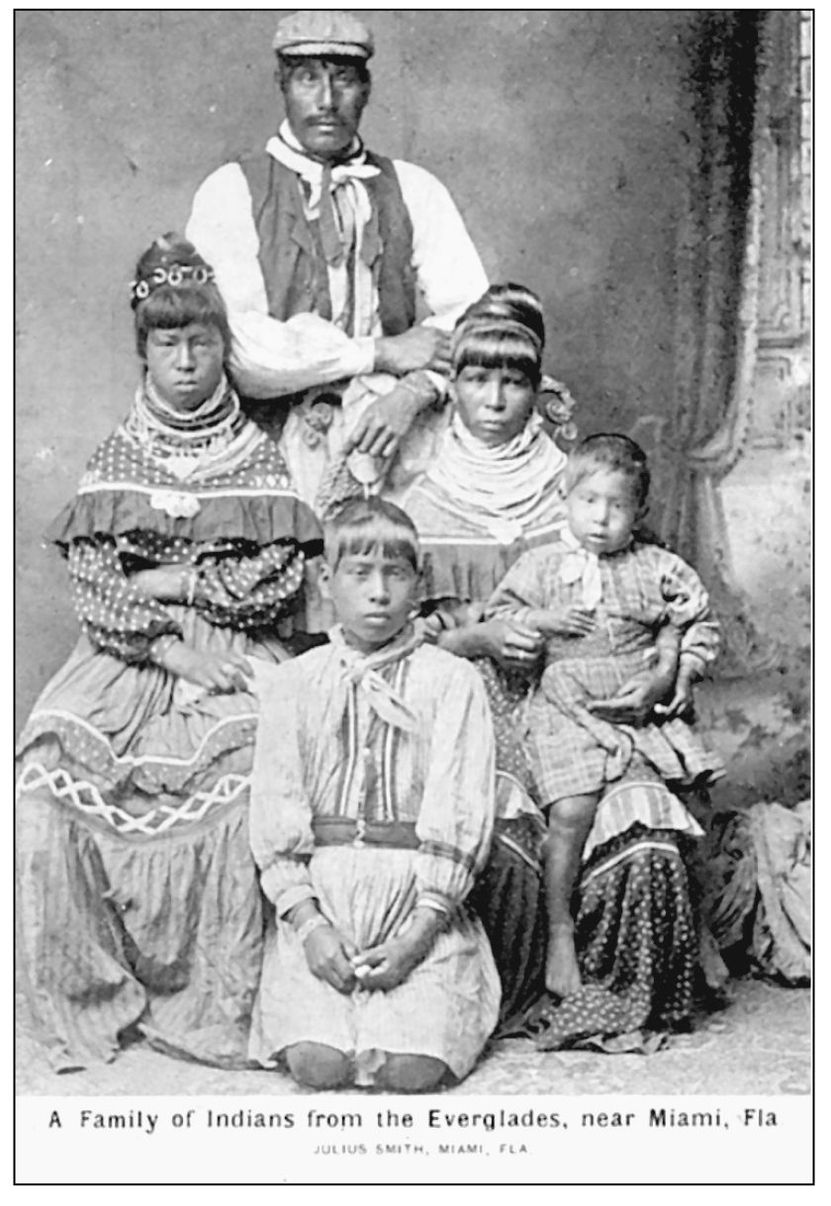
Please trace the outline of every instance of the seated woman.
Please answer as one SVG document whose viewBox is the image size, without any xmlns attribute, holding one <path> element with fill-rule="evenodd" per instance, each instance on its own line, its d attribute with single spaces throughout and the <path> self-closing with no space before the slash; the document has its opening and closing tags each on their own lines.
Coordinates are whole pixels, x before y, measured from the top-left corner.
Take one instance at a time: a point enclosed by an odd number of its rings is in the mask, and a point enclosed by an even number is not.
<svg viewBox="0 0 831 1206">
<path fill-rule="evenodd" d="M 475 661 L 484 676 L 494 715 L 500 785 L 494 851 L 473 898 L 490 937 L 503 986 L 503 1024 L 537 1000 L 532 1022 L 542 1044 L 554 1047 L 587 1040 L 603 1042 L 631 1032 L 680 1024 L 690 1015 L 696 946 L 689 887 L 681 847 L 687 836 L 700 832 L 694 820 L 664 786 L 624 779 L 600 803 L 583 862 L 575 935 L 584 989 L 555 1009 L 543 995 L 547 929 L 541 879 L 544 829 L 540 812 L 530 802 L 537 793 L 525 759 L 525 702 L 543 646 L 538 630 L 503 615 L 482 619 L 486 602 L 506 570 L 528 549 L 559 541 L 566 517 L 560 479 L 567 459 L 546 434 L 536 409 L 541 370 L 542 320 L 535 296 L 516 287 L 483 297 L 457 327 L 453 350 L 455 414 L 430 472 L 402 501 L 420 531 L 424 551 L 427 627 L 440 646 Z M 620 692 L 615 702 L 622 716 L 644 716 L 651 703 L 652 684 L 646 674 Z M 654 921 L 640 924 L 644 913 Z"/>
<path fill-rule="evenodd" d="M 308 559 L 321 551 L 319 525 L 292 490 L 276 445 L 245 417 L 223 371 L 231 336 L 211 270 L 189 243 L 167 234 L 142 255 L 131 290 L 143 379 L 127 417 L 94 454 L 73 502 L 59 516 L 48 535 L 66 557 L 82 635 L 73 653 L 38 699 L 19 741 L 18 818 L 20 961 L 35 1026 L 59 1071 L 114 1058 L 123 1037 L 136 1029 L 166 1051 L 230 1066 L 246 1060 L 250 1015 L 263 957 L 261 900 L 247 832 L 248 793 L 258 707 L 248 687 L 249 655 L 280 662 L 305 643 L 304 590 Z"/>
</svg>

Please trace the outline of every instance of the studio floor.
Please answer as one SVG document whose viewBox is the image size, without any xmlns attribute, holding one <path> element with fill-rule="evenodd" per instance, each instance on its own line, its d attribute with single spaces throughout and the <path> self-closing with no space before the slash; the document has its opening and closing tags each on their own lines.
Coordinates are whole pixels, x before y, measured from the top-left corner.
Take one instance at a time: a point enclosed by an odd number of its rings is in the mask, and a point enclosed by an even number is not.
<svg viewBox="0 0 831 1206">
<path fill-rule="evenodd" d="M 446 1091 L 451 1095 L 520 1094 L 582 1095 L 601 1094 L 651 1094 L 753 1095 L 808 1094 L 811 1088 L 811 1001 L 809 989 L 786 989 L 754 979 L 732 981 L 730 986 L 731 1002 L 725 1009 L 702 1019 L 693 1033 L 674 1037 L 663 1049 L 648 1055 L 608 1055 L 582 1051 L 538 1052 L 530 1040 L 501 1041 L 488 1050 L 470 1077 L 461 1085 Z M 17 1092 L 22 1095 L 84 1096 L 107 1095 L 290 1095 L 303 1092 L 284 1074 L 262 1071 L 225 1071 L 172 1059 L 138 1043 L 122 1053 L 115 1062 L 99 1068 L 59 1075 L 51 1072 L 41 1050 L 26 1027 L 25 1010 L 21 1009 L 17 1059 Z"/>
</svg>

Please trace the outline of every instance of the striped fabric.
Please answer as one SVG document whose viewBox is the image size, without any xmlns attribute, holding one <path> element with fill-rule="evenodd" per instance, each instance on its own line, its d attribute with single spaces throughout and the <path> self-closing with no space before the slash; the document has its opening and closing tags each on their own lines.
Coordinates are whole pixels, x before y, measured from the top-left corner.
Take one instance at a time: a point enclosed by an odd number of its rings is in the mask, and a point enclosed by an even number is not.
<svg viewBox="0 0 831 1206">
<path fill-rule="evenodd" d="M 345 663 L 337 642 L 257 675 L 261 710 L 251 793 L 251 839 L 264 890 L 276 907 L 276 921 L 267 938 L 265 962 L 252 1035 L 251 1055 L 268 1067 L 288 1045 L 315 1041 L 348 1053 L 355 1059 L 359 1084 L 371 1084 L 381 1051 L 435 1056 L 460 1077 L 468 1072 L 498 1020 L 499 980 L 482 924 L 463 904 L 488 853 L 495 812 L 493 737 L 485 692 L 477 673 L 466 662 L 429 646 L 415 644 L 406 630 L 371 673 L 382 676 L 390 696 L 362 680 L 360 658 Z M 362 951 L 396 936 L 419 903 L 445 913 L 446 925 L 423 960 L 401 984 L 389 991 L 340 993 L 310 971 L 302 946 L 285 916 L 298 902 L 315 898 L 322 913 Z M 351 821 L 356 832 L 354 842 L 325 843 L 326 821 L 340 833 Z M 363 833 L 401 832 L 400 846 L 364 841 Z M 418 848 L 408 837 L 412 825 Z"/>
<path fill-rule="evenodd" d="M 692 838 L 704 837 L 703 830 L 681 801 L 666 788 L 664 784 L 654 779 L 641 781 L 630 779 L 607 790 L 598 809 L 583 851 L 584 862 L 597 849 L 638 823 L 648 829 L 671 830 Z"/>
<path fill-rule="evenodd" d="M 413 868 L 420 893 L 449 909 L 463 899 L 485 857 L 494 818 L 493 735 L 486 696 L 478 675 L 466 662 L 433 647 L 415 644 L 409 631 L 398 640 L 399 657 L 390 656 L 374 673 L 380 675 L 416 722 L 412 731 L 384 721 L 353 667 L 347 679 L 337 641 L 278 667 L 258 667 L 257 687 L 262 709 L 252 784 L 252 842 L 266 892 L 282 912 L 289 907 L 281 898 L 287 890 L 296 903 L 304 875 L 296 857 L 313 852 L 312 818 L 343 817 L 366 822 L 413 821 L 421 844 Z"/>
</svg>

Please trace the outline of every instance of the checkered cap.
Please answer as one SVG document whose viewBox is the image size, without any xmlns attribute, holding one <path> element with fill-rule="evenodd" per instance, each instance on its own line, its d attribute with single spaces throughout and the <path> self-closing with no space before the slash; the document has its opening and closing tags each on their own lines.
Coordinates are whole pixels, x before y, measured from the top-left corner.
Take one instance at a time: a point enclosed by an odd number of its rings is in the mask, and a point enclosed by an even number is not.
<svg viewBox="0 0 831 1206">
<path fill-rule="evenodd" d="M 368 60 L 374 52 L 374 41 L 372 33 L 360 20 L 348 13 L 335 10 L 300 10 L 282 19 L 278 24 L 272 45 L 278 55 L 317 57 L 330 55 Z"/>
</svg>

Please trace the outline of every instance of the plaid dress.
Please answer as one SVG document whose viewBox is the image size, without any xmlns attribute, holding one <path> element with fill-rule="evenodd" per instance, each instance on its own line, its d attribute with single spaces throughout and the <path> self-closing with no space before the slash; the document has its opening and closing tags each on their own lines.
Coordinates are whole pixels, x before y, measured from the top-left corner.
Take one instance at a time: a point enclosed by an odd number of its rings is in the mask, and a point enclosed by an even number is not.
<svg viewBox="0 0 831 1206">
<path fill-rule="evenodd" d="M 601 597 L 595 611 L 596 625 L 588 636 L 555 636 L 546 641 L 545 668 L 530 696 L 527 711 L 529 751 L 540 796 L 547 803 L 569 796 L 596 793 L 635 770 L 677 787 L 711 781 L 724 772 L 720 760 L 704 744 L 690 723 L 678 718 L 662 723 L 651 721 L 636 725 L 611 723 L 592 714 L 587 706 L 591 701 L 614 697 L 632 676 L 653 664 L 656 633 L 664 624 L 679 629 L 682 656 L 693 661 L 700 672 L 714 660 L 719 646 L 718 626 L 710 615 L 708 596 L 698 576 L 680 557 L 656 545 L 636 542 L 623 551 L 599 558 Z M 582 606 L 582 580 L 566 571 L 566 561 L 574 552 L 560 543 L 527 553 L 515 563 L 493 595 L 488 606 L 488 614 L 521 616 L 530 609 Z"/>
</svg>

